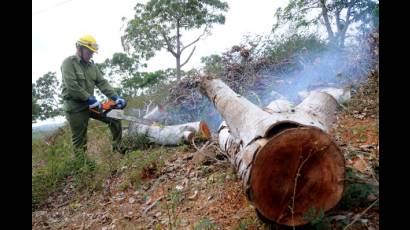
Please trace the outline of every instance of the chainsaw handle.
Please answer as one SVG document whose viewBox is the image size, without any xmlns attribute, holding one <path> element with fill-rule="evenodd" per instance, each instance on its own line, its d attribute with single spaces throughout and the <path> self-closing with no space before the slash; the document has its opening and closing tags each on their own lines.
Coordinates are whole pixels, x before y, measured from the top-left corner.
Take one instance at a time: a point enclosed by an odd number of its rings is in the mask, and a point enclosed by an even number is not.
<svg viewBox="0 0 410 230">
<path fill-rule="evenodd" d="M 111 111 L 111 110 L 116 108 L 116 103 L 112 100 L 111 99 L 103 103 L 101 103 L 101 107 L 98 109 L 94 108 L 90 109 L 89 108 L 90 112 L 97 114 L 97 115 L 105 117 L 107 113 Z"/>
<path fill-rule="evenodd" d="M 113 100 L 112 101 L 111 99 L 107 101 L 101 104 L 103 105 L 101 107 L 103 111 L 110 110 L 114 108 L 115 108 L 116 104 Z"/>
</svg>

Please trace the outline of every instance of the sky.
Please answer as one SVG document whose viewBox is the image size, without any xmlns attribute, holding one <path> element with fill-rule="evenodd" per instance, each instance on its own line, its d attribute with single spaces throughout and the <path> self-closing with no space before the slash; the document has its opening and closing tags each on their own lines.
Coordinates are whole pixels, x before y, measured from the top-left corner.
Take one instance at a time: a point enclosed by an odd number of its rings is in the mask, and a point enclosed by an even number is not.
<svg viewBox="0 0 410 230">
<path fill-rule="evenodd" d="M 124 52 L 120 38 L 123 34 L 122 28 L 125 24 L 120 18 L 125 17 L 130 20 L 134 15 L 134 7 L 138 1 L 144 4 L 147 0 L 32 0 L 32 79 L 33 83 L 40 77 L 50 71 L 57 73 L 57 78 L 61 80 L 60 66 L 65 57 L 75 54 L 75 43 L 77 39 L 87 34 L 91 34 L 95 37 L 100 48 L 94 56 L 94 62 L 102 62 L 116 52 Z M 275 20 L 274 13 L 279 6 L 283 6 L 288 2 L 285 0 L 227 0 L 230 9 L 225 14 L 226 20 L 224 25 L 214 25 L 209 36 L 197 43 L 195 52 L 190 61 L 182 69 L 201 68 L 200 58 L 213 54 L 220 54 L 235 45 L 239 44 L 245 35 L 264 35 L 269 34 Z M 175 60 L 171 54 L 164 51 L 159 53 L 149 61 L 147 71 L 152 71 L 169 68 L 175 68 Z M 198 33 L 193 32 L 184 36 L 186 44 L 195 39 Z M 187 49 L 182 56 L 182 62 L 189 54 L 191 49 Z"/>
</svg>

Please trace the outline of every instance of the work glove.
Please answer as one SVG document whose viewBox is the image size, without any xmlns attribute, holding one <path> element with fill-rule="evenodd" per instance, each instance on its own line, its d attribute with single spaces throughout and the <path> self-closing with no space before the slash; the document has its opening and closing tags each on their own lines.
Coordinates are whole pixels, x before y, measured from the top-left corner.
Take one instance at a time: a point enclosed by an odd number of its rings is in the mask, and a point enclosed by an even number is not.
<svg viewBox="0 0 410 230">
<path fill-rule="evenodd" d="M 114 101 L 115 101 L 116 107 L 119 109 L 121 109 L 125 108 L 126 104 L 127 104 L 125 99 L 122 98 L 116 95 L 115 95 L 110 98 Z"/>
<path fill-rule="evenodd" d="M 88 100 L 87 98 L 87 102 L 88 104 L 90 109 L 96 108 L 101 109 L 101 105 L 99 101 L 94 97 L 96 96 L 89 96 Z"/>
</svg>

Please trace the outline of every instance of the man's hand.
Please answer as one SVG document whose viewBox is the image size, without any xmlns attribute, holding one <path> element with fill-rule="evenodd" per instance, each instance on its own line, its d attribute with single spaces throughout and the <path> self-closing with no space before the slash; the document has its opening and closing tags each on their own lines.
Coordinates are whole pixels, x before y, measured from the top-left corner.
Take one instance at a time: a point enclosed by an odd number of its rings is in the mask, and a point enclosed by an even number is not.
<svg viewBox="0 0 410 230">
<path fill-rule="evenodd" d="M 126 104 L 127 104 L 126 100 L 116 95 L 114 96 L 111 97 L 111 98 L 114 102 L 115 100 L 116 106 L 117 108 L 121 109 L 125 108 Z"/>
<path fill-rule="evenodd" d="M 90 109 L 95 108 L 96 108 L 100 109 L 101 107 L 101 105 L 99 101 L 97 101 L 97 100 L 94 96 L 90 96 L 87 100 L 87 102 L 89 106 Z"/>
</svg>

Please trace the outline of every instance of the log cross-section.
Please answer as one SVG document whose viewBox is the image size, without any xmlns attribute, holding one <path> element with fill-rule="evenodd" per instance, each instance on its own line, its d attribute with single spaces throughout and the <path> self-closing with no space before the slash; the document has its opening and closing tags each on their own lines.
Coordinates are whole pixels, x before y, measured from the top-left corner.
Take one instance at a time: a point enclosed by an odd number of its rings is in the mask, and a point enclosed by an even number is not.
<svg viewBox="0 0 410 230">
<path fill-rule="evenodd" d="M 324 93 L 312 95 L 299 105 L 295 107 L 289 102 L 284 101 L 272 103 L 270 108 L 261 109 L 233 91 L 219 79 L 208 77 L 203 77 L 200 86 L 201 92 L 209 98 L 223 117 L 224 121 L 218 130 L 218 137 L 219 145 L 235 168 L 243 183 L 244 191 L 248 198 L 253 204 L 260 215 L 266 220 L 289 226 L 297 226 L 309 223 L 303 216 L 313 207 L 317 212 L 321 210 L 326 212 L 337 204 L 342 195 L 344 183 L 344 159 L 340 150 L 327 133 L 334 115 L 337 103 L 330 95 Z"/>
</svg>

